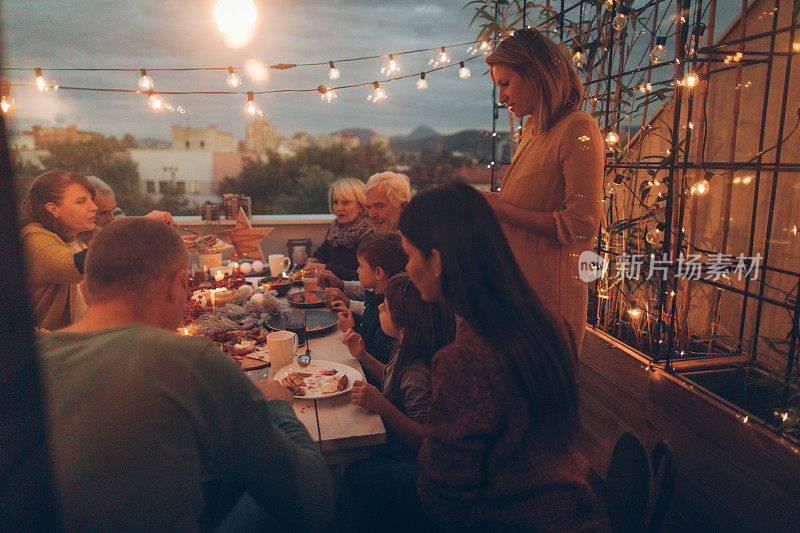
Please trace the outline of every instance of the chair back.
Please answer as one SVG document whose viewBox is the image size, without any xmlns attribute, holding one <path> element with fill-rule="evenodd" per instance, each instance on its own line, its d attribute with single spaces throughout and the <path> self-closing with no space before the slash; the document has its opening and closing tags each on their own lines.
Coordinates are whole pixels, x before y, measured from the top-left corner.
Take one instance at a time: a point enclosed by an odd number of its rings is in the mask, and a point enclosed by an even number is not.
<svg viewBox="0 0 800 533">
<path fill-rule="evenodd" d="M 645 527 L 645 518 L 649 500 L 650 488 L 650 461 L 646 450 L 637 437 L 630 433 L 625 432 L 618 440 L 613 451 L 606 480 L 607 511 L 611 529 L 618 533 L 627 533 L 643 531 Z"/>
</svg>

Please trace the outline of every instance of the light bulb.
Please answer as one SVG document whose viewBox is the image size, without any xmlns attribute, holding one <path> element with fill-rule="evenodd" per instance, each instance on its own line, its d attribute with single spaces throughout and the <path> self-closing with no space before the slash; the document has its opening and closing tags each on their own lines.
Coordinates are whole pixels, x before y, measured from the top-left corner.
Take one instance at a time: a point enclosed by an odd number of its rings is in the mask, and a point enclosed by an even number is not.
<svg viewBox="0 0 800 533">
<path fill-rule="evenodd" d="M 489 43 L 486 41 L 482 41 L 479 48 L 482 50 L 488 49 L 489 47 Z M 797 45 L 800 43 L 796 43 L 795 45 L 797 48 L 799 52 L 800 50 L 800 46 Z"/>
<path fill-rule="evenodd" d="M 145 69 L 140 69 L 140 77 L 138 81 L 138 87 L 143 91 L 149 91 L 153 89 L 154 85 L 153 81 L 147 74 Z"/>
<path fill-rule="evenodd" d="M 334 63 L 335 62 L 331 61 L 329 63 L 330 67 L 329 74 L 329 79 L 334 80 L 338 79 L 340 77 L 340 73 L 336 67 L 335 68 Z"/>
<path fill-rule="evenodd" d="M 334 99 L 339 98 L 334 90 L 327 90 L 321 95 L 321 99 L 328 102 L 329 103 Z"/>
<path fill-rule="evenodd" d="M 163 111 L 165 108 L 165 103 L 163 99 L 159 95 L 155 94 L 151 94 L 149 97 L 148 102 L 150 106 L 154 111 L 159 112 Z"/>
<path fill-rule="evenodd" d="M 44 78 L 42 72 L 41 68 L 35 68 L 35 78 L 37 89 L 41 92 L 45 91 L 46 87 L 46 83 Z"/>
<path fill-rule="evenodd" d="M 611 131 L 606 135 L 605 141 L 607 145 L 612 146 L 618 142 L 619 140 L 619 136 L 615 132 Z"/>
<path fill-rule="evenodd" d="M 622 31 L 625 27 L 627 23 L 628 19 L 627 15 L 623 13 L 618 13 L 614 18 L 612 22 L 613 28 L 617 31 Z"/>
<path fill-rule="evenodd" d="M 253 0 L 219 0 L 215 6 L 214 17 L 219 31 L 223 34 L 226 44 L 233 48 L 241 48 L 247 45 L 252 39 L 258 16 L 257 10 Z"/>
<path fill-rule="evenodd" d="M 442 63 L 446 63 L 450 61 L 450 60 L 446 51 L 445 47 L 441 47 L 440 50 L 439 57 L 439 61 Z"/>
<path fill-rule="evenodd" d="M 696 72 L 692 71 L 686 76 L 683 82 L 684 85 L 691 88 L 695 87 L 699 81 L 699 77 Z"/>
<path fill-rule="evenodd" d="M 622 189 L 621 184 L 616 182 L 612 180 L 605 184 L 604 189 L 606 196 L 611 196 L 617 193 Z"/>
<path fill-rule="evenodd" d="M 690 36 L 690 39 L 685 43 L 684 48 L 687 56 L 691 56 L 695 54 L 696 50 L 694 43 L 694 38 Z"/>
<path fill-rule="evenodd" d="M 426 79 L 425 78 L 425 74 L 426 73 L 422 72 L 420 74 L 420 78 L 417 80 L 416 85 L 417 89 L 421 91 L 427 89 L 428 84 Z"/>
<path fill-rule="evenodd" d="M 460 62 L 459 75 L 460 78 L 465 79 L 469 78 L 471 73 L 470 72 L 469 68 L 467 68 L 464 64 L 464 62 Z"/>
<path fill-rule="evenodd" d="M 699 182 L 691 189 L 694 191 L 698 194 L 701 195 L 706 193 L 709 189 L 710 184 L 707 180 L 703 180 Z"/>
<path fill-rule="evenodd" d="M 657 63 L 662 62 L 666 59 L 667 53 L 666 49 L 664 45 L 659 43 L 655 45 L 650 54 L 650 61 L 653 63 Z"/>
<path fill-rule="evenodd" d="M 229 74 L 226 79 L 227 85 L 232 88 L 238 88 L 241 84 L 241 79 L 234 71 L 232 67 L 228 67 Z"/>
<path fill-rule="evenodd" d="M 4 114 L 6 114 L 13 110 L 15 106 L 15 101 L 12 97 L 3 95 L 0 101 L 0 110 Z"/>
<path fill-rule="evenodd" d="M 392 54 L 389 54 L 389 61 L 388 65 L 385 70 L 387 75 L 398 71 L 399 69 L 398 65 L 396 60 L 394 59 Z"/>
<path fill-rule="evenodd" d="M 247 93 L 247 100 L 246 104 L 244 108 L 245 113 L 249 116 L 257 116 L 259 110 L 255 103 L 254 104 L 254 99 L 253 92 L 249 91 Z"/>
<path fill-rule="evenodd" d="M 795 52 L 800 52 L 800 41 L 796 42 L 794 42 L 792 46 L 793 46 L 794 53 Z"/>
<path fill-rule="evenodd" d="M 575 68 L 578 69 L 582 68 L 584 61 L 585 57 L 580 50 L 576 50 L 572 56 L 572 63 Z"/>
<path fill-rule="evenodd" d="M 652 228 L 646 233 L 645 240 L 649 243 L 655 245 L 661 243 L 663 237 L 663 233 L 660 229 L 656 228 Z"/>
<path fill-rule="evenodd" d="M 614 6 L 614 0 L 605 0 L 604 3 L 604 7 L 609 11 L 613 10 Z"/>
<path fill-rule="evenodd" d="M 375 88 L 374 92 L 369 99 L 373 102 L 379 102 L 386 99 L 387 97 L 385 90 L 380 87 L 378 82 L 376 80 L 373 84 Z"/>
<path fill-rule="evenodd" d="M 638 319 L 642 314 L 642 310 L 634 307 L 635 308 L 630 308 L 627 312 L 631 318 L 636 319 Z"/>
</svg>

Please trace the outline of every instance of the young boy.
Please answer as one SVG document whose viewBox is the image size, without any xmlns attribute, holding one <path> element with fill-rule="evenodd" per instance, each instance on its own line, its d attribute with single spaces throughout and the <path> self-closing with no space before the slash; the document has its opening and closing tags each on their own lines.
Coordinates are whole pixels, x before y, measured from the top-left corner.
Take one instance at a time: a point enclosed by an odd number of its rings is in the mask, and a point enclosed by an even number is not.
<svg viewBox="0 0 800 533">
<path fill-rule="evenodd" d="M 334 307 L 338 312 L 340 330 L 346 331 L 352 328 L 354 332 L 359 334 L 363 340 L 366 351 L 382 363 L 387 365 L 391 358 L 391 347 L 394 340 L 383 332 L 380 324 L 378 307 L 384 301 L 384 290 L 390 278 L 396 274 L 404 271 L 407 260 L 407 256 L 402 248 L 400 234 L 396 232 L 379 232 L 371 235 L 361 242 L 357 249 L 358 271 L 359 280 L 366 290 L 364 313 L 360 318 L 352 313 L 341 303 L 335 302 Z M 376 382 L 367 374 L 367 381 L 380 387 L 380 379 Z"/>
</svg>

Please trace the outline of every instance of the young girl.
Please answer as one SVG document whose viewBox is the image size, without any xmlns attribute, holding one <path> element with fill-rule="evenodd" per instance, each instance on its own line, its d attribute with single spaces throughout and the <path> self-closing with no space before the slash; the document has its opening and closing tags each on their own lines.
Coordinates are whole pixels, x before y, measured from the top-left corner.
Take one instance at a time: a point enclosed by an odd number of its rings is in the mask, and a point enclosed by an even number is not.
<svg viewBox="0 0 800 533">
<path fill-rule="evenodd" d="M 373 386 L 361 381 L 355 381 L 351 395 L 352 403 L 379 414 L 389 429 L 388 455 L 397 459 L 415 463 L 417 454 L 423 437 L 423 426 L 426 422 L 431 393 L 430 384 L 430 359 L 435 352 L 452 341 L 455 336 L 455 322 L 453 312 L 445 304 L 424 302 L 419 291 L 406 273 L 400 273 L 390 279 L 385 289 L 385 298 L 379 309 L 380 326 L 386 334 L 399 340 L 389 365 L 384 365 L 366 352 L 361 336 L 349 329 L 343 337 L 343 341 L 369 374 L 378 379 L 382 378 L 383 393 Z"/>
</svg>

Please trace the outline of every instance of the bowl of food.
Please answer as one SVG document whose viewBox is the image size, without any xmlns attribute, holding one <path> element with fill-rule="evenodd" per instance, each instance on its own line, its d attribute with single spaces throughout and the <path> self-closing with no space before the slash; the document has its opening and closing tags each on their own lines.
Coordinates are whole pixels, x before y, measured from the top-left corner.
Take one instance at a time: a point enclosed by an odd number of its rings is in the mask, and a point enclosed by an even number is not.
<svg viewBox="0 0 800 533">
<path fill-rule="evenodd" d="M 311 308 L 324 307 L 325 305 L 323 291 L 305 291 L 297 293 L 288 296 L 287 299 L 291 305 L 300 308 Z"/>
<path fill-rule="evenodd" d="M 256 340 L 245 338 L 230 340 L 224 344 L 226 351 L 236 356 L 243 356 L 255 350 Z"/>
<path fill-rule="evenodd" d="M 293 282 L 290 277 L 265 277 L 258 280 L 258 286 L 265 291 L 268 290 L 275 290 L 279 297 L 286 296 L 292 286 Z"/>
</svg>

